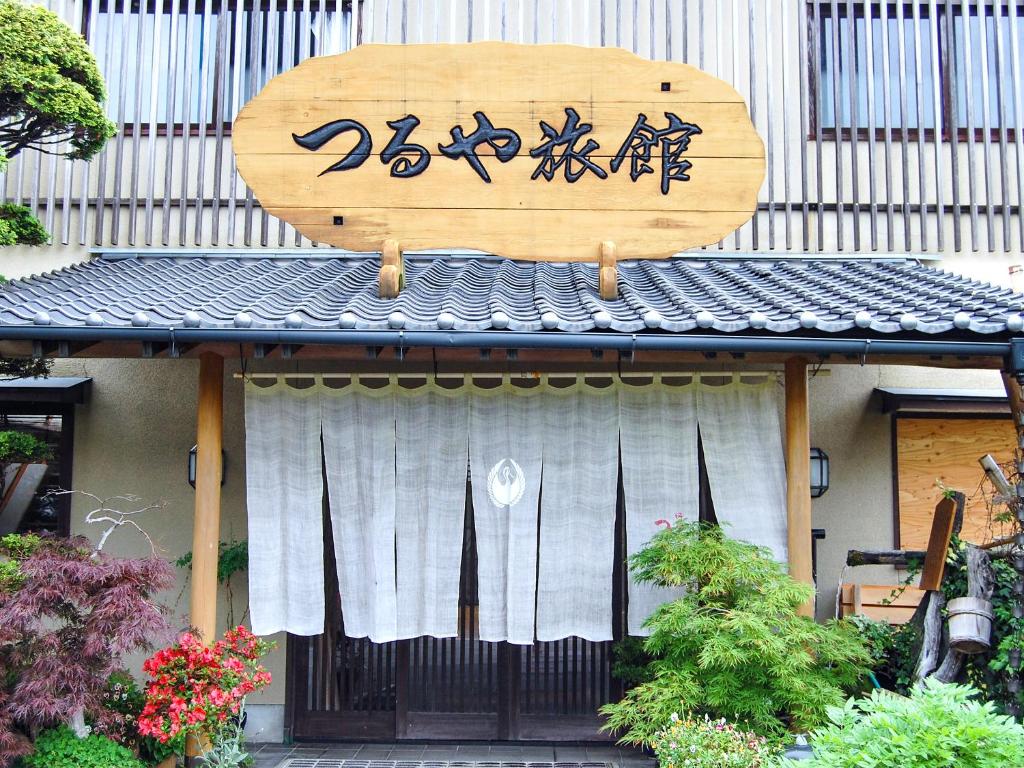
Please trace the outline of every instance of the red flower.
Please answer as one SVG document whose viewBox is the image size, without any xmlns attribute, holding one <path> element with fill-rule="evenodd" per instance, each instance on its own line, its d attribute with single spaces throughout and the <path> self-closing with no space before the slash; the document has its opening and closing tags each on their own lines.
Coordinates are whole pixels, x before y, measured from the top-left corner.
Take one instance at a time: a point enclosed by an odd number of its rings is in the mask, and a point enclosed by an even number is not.
<svg viewBox="0 0 1024 768">
<path fill-rule="evenodd" d="M 271 682 L 271 675 L 257 662 L 271 647 L 242 627 L 226 632 L 224 638 L 207 647 L 192 633 L 184 633 L 175 646 L 157 651 L 144 665 L 144 671 L 153 679 L 147 688 L 147 703 L 138 723 L 139 732 L 165 742 L 182 733 L 203 732 L 210 736 L 211 724 L 221 724 L 240 711 L 245 696 L 266 686 Z"/>
</svg>

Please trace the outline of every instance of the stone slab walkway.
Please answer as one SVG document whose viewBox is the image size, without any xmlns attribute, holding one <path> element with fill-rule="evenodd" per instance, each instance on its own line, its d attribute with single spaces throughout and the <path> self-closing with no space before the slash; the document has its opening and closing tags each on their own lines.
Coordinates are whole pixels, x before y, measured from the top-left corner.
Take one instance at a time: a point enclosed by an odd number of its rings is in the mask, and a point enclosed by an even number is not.
<svg viewBox="0 0 1024 768">
<path fill-rule="evenodd" d="M 611 763 L 623 768 L 656 768 L 654 759 L 640 751 L 609 745 L 568 745 L 498 744 L 476 743 L 442 745 L 441 744 L 393 743 L 298 744 L 294 745 L 269 744 L 253 745 L 250 751 L 255 759 L 254 768 L 275 768 L 287 758 L 426 761 L 583 762 L 598 762 Z"/>
</svg>

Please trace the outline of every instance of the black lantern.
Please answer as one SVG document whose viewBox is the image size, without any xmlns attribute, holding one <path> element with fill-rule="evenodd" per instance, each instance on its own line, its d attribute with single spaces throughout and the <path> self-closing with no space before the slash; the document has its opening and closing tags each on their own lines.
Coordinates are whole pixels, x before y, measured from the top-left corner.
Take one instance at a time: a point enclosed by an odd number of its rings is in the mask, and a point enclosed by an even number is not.
<svg viewBox="0 0 1024 768">
<path fill-rule="evenodd" d="M 198 446 L 194 445 L 190 450 L 188 456 L 188 463 L 187 478 L 190 485 L 195 489 L 196 479 Z M 221 486 L 223 486 L 225 481 L 226 453 L 222 450 L 221 481 Z"/>
<path fill-rule="evenodd" d="M 824 495 L 829 487 L 829 478 L 830 474 L 829 459 L 828 455 L 821 449 L 813 446 L 810 451 L 810 489 L 812 498 L 818 498 Z"/>
</svg>

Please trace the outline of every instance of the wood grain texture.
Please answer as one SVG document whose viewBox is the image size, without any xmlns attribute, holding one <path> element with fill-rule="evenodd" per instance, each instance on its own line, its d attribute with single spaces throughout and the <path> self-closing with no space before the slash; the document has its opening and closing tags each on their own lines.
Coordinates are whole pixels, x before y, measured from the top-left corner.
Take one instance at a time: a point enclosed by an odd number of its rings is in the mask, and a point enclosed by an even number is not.
<svg viewBox="0 0 1024 768">
<path fill-rule="evenodd" d="M 687 248 L 716 242 L 750 219 L 765 172 L 764 145 L 750 121 L 743 98 L 728 84 L 686 64 L 648 61 L 620 49 L 488 42 L 452 45 L 364 45 L 342 55 L 311 59 L 272 80 L 238 115 L 232 133 L 239 171 L 267 211 L 289 222 L 310 239 L 354 250 L 377 252 L 385 239 L 396 238 L 404 249 L 474 248 L 515 259 L 598 262 L 602 240 L 616 242 L 618 259 L 666 257 Z M 668 126 L 667 112 L 701 128 L 678 159 L 689 161 L 688 180 L 671 181 L 663 195 L 660 148 L 656 145 L 649 162 L 652 170 L 632 181 L 628 156 L 615 173 L 609 167 L 642 113 L 654 130 Z M 593 129 L 577 140 L 578 150 L 591 138 L 599 145 L 586 156 L 607 174 L 603 179 L 590 170 L 571 183 L 560 166 L 551 178 L 531 178 L 543 160 L 529 153 L 545 141 L 542 122 L 561 132 L 570 107 Z M 452 129 L 460 125 L 468 136 L 475 128 L 477 111 L 484 112 L 496 128 L 512 128 L 523 141 L 516 157 L 501 163 L 490 145 L 481 144 L 476 152 L 492 183 L 486 183 L 464 158 L 446 157 L 438 147 L 452 142 Z M 424 172 L 409 178 L 394 177 L 381 155 L 396 132 L 386 124 L 413 114 L 420 122 L 404 141 L 421 146 L 430 157 Z M 311 151 L 293 140 L 327 123 L 341 119 L 357 120 L 371 136 L 364 161 L 347 170 L 323 172 L 357 146 L 357 132 L 344 132 Z"/>
<path fill-rule="evenodd" d="M 917 607 L 925 595 L 925 590 L 910 586 L 904 588 L 891 585 L 877 585 L 843 584 L 841 590 L 840 616 L 844 618 L 855 614 L 859 614 L 875 620 L 885 621 L 891 624 L 904 624 L 912 618 Z"/>
<path fill-rule="evenodd" d="M 958 504 L 962 504 L 964 497 L 960 493 L 957 499 L 947 498 L 942 498 L 935 508 L 925 559 L 919 585 L 923 589 L 929 591 L 940 590 L 942 583 L 946 558 L 953 529 Z"/>
<path fill-rule="evenodd" d="M 983 479 L 983 472 L 977 463 L 980 456 L 990 452 L 999 463 L 1011 460 L 1016 438 L 1012 421 L 1008 418 L 979 419 L 901 418 L 896 419 L 896 441 L 899 496 L 900 546 L 905 549 L 923 549 L 927 546 L 936 505 L 943 493 L 936 483 L 961 491 L 967 496 L 961 537 L 973 543 L 982 543 L 1005 534 L 1002 527 L 990 524 L 984 500 L 977 491 Z"/>
<path fill-rule="evenodd" d="M 217 566 L 219 554 L 221 503 L 224 362 L 222 357 L 207 353 L 200 356 L 197 410 L 197 444 L 191 585 L 190 622 L 205 642 L 212 642 L 217 633 Z"/>
<path fill-rule="evenodd" d="M 789 358 L 785 364 L 785 408 L 786 442 L 787 506 L 789 573 L 795 579 L 813 585 L 812 520 L 812 508 L 810 492 L 810 453 L 807 361 L 803 358 Z M 803 615 L 814 616 L 813 601 L 801 607 L 800 611 Z"/>
<path fill-rule="evenodd" d="M 232 139 L 237 154 L 292 154 L 296 148 L 291 133 L 303 134 L 338 117 L 353 115 L 368 128 L 373 139 L 372 152 L 377 162 L 393 132 L 386 123 L 413 113 L 421 122 L 409 139 L 425 147 L 434 158 L 443 158 L 437 145 L 451 143 L 450 129 L 457 124 L 470 129 L 475 126 L 474 112 L 483 111 L 497 127 L 511 128 L 520 135 L 525 145 L 531 145 L 543 138 L 538 123 L 543 120 L 560 129 L 566 119 L 564 108 L 573 105 L 583 122 L 593 124 L 593 130 L 585 135 L 600 144 L 589 156 L 596 158 L 610 158 L 616 154 L 639 113 L 644 113 L 653 121 L 664 123 L 664 112 L 674 108 L 648 101 L 601 103 L 567 101 L 543 102 L 537 101 L 499 102 L 489 98 L 470 102 L 382 101 L 320 100 L 296 109 L 289 108 L 286 102 L 264 99 L 265 91 L 246 105 L 237 118 Z M 685 105 L 685 113 L 677 112 L 683 119 L 701 126 L 714 124 L 715 132 L 706 132 L 695 138 L 686 153 L 686 158 L 759 158 L 763 153 L 763 144 L 759 136 L 749 128 L 749 117 L 744 103 L 717 103 L 697 102 Z M 321 149 L 318 155 L 343 154 L 355 146 L 354 135 L 348 134 L 333 140 L 330 152 Z M 481 145 L 479 155 L 493 158 L 494 150 L 488 145 Z"/>
</svg>

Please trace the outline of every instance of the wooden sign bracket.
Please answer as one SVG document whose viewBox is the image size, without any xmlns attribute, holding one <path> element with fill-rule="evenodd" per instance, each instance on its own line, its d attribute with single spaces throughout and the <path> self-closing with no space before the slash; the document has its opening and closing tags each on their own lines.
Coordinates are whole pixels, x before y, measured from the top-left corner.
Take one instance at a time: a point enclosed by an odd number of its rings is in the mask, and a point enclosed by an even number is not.
<svg viewBox="0 0 1024 768">
<path fill-rule="evenodd" d="M 379 298 L 397 298 L 404 283 L 404 258 L 398 241 L 394 239 L 388 239 L 383 242 L 381 250 L 381 266 L 379 274 Z"/>
<path fill-rule="evenodd" d="M 617 267 L 616 246 L 614 242 L 605 241 L 600 244 L 599 269 L 599 295 L 602 300 L 614 300 L 618 297 L 617 282 Z"/>
</svg>

